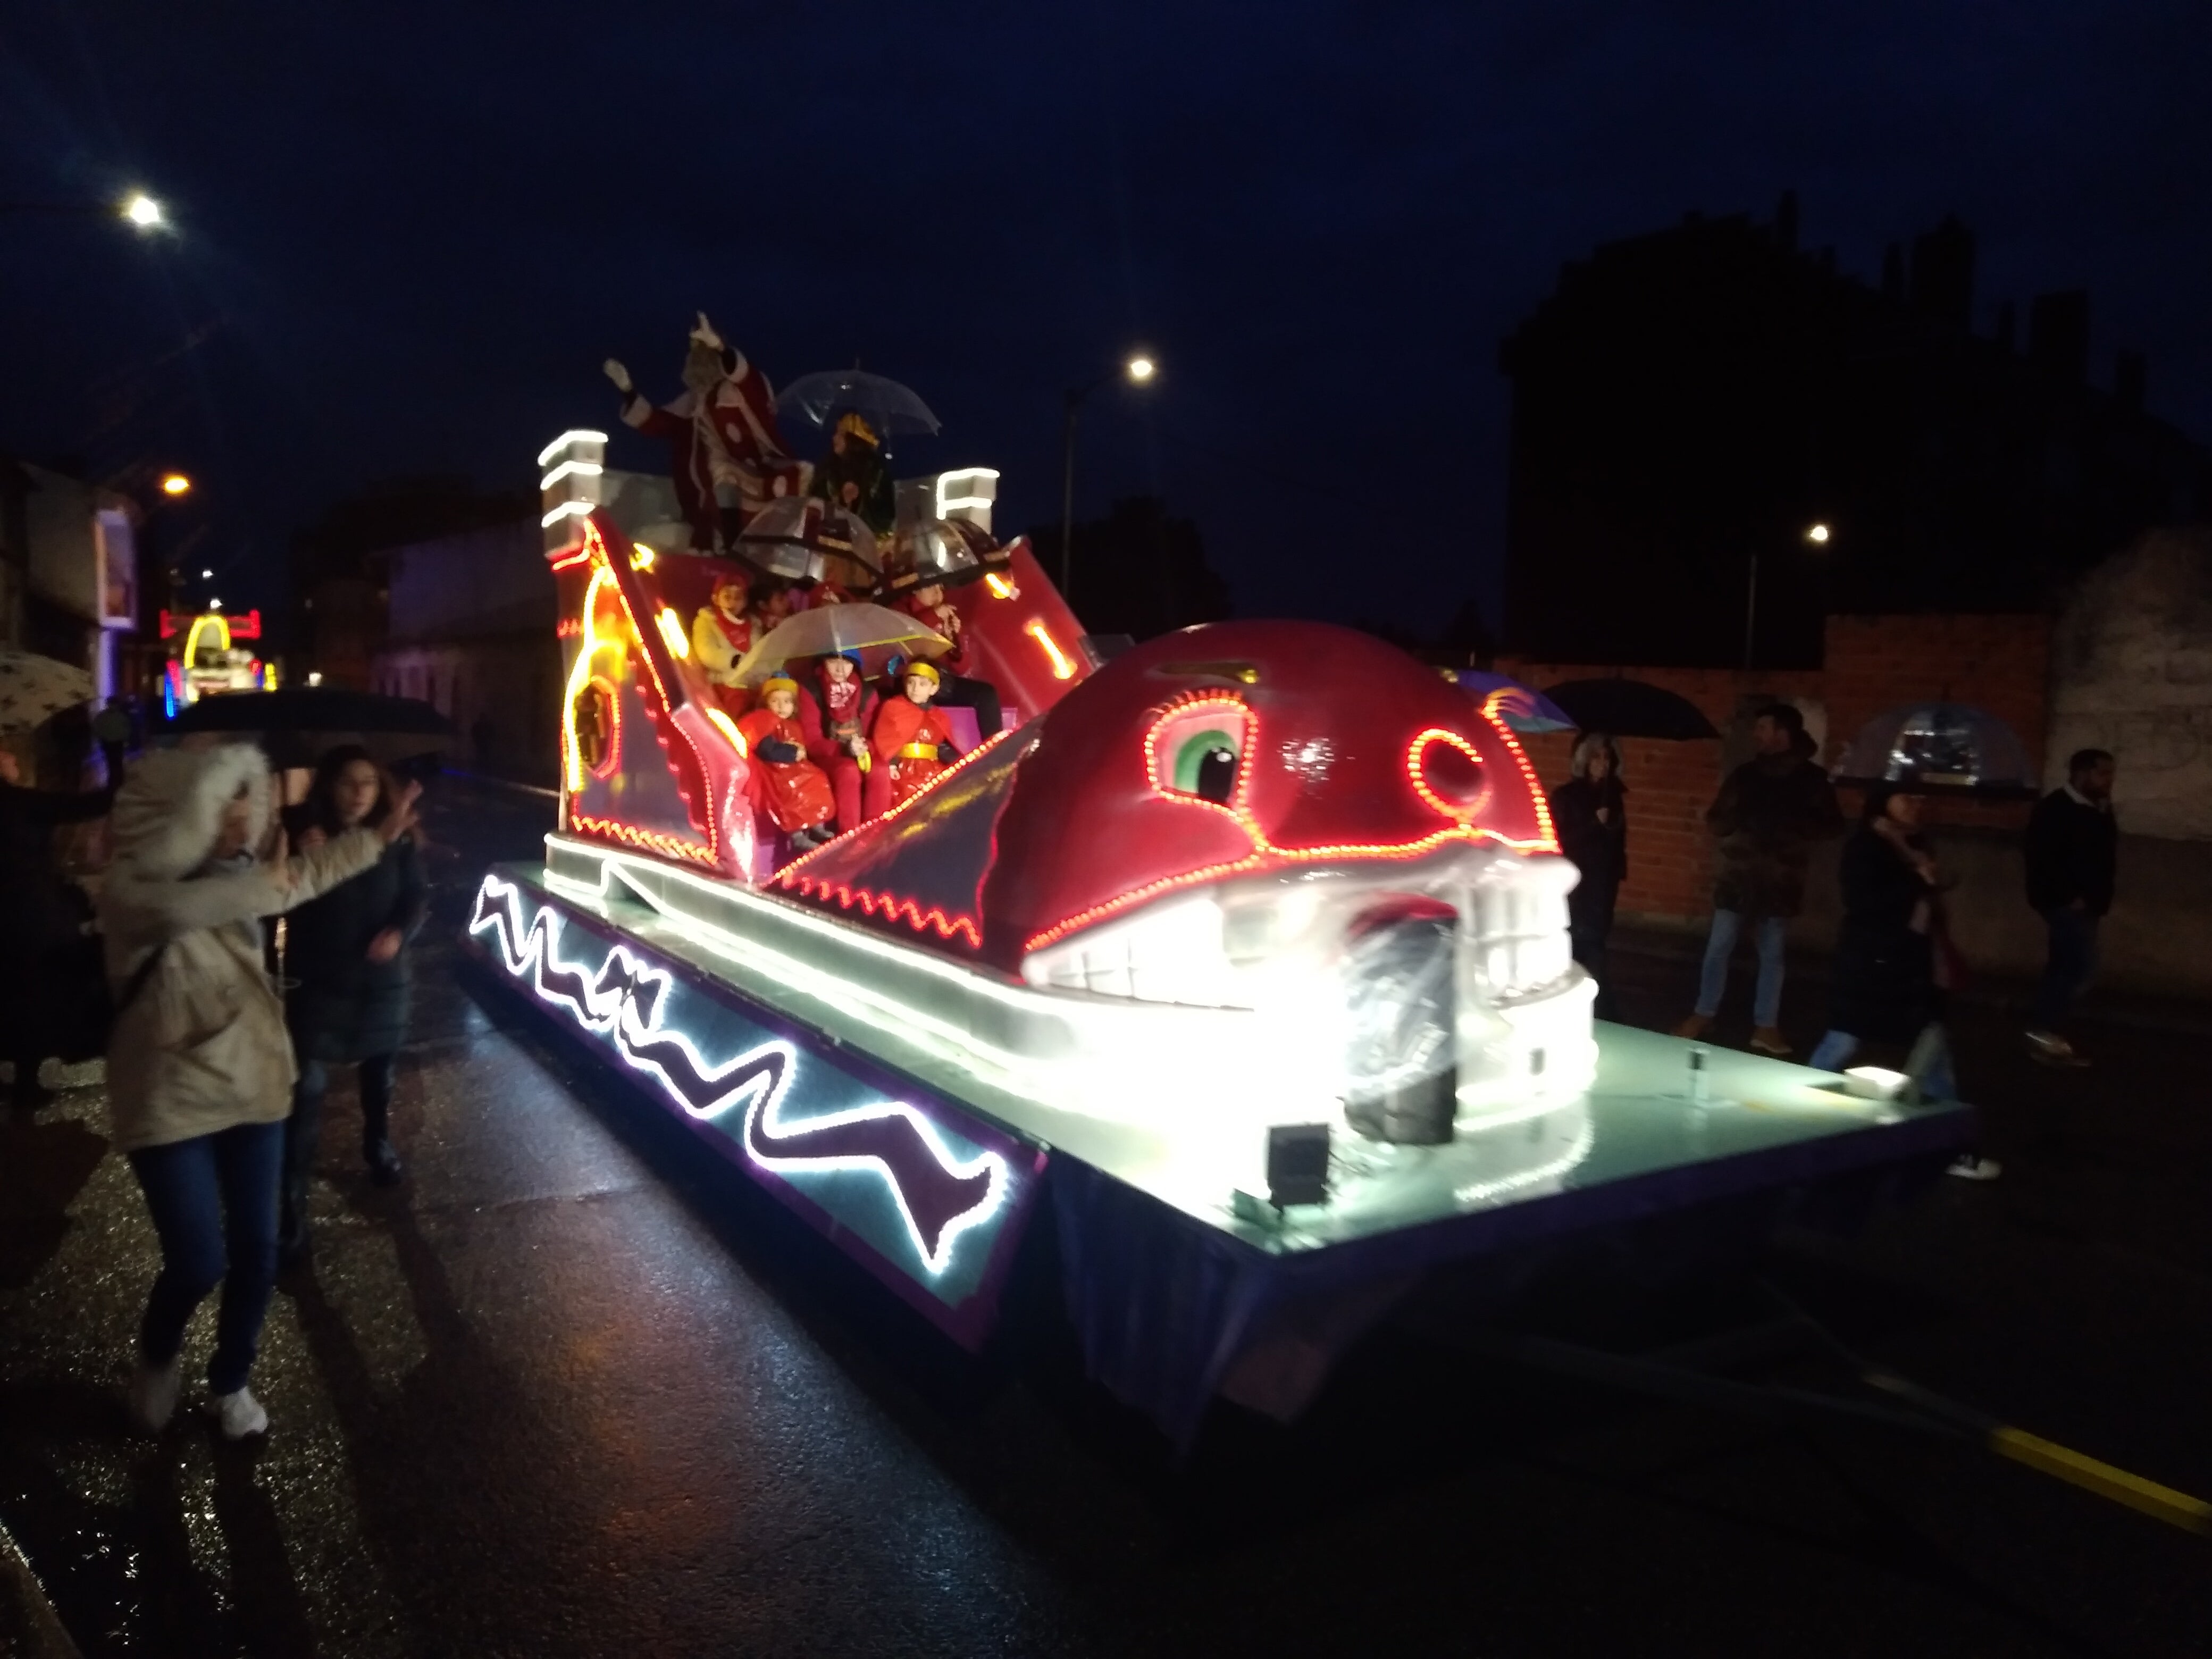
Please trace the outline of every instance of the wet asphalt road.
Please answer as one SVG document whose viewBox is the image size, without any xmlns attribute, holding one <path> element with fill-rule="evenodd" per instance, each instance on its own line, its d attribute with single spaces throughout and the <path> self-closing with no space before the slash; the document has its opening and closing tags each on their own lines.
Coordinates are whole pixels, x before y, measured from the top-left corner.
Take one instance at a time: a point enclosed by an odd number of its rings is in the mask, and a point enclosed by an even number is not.
<svg viewBox="0 0 2212 1659">
<path fill-rule="evenodd" d="M 1723 1419 L 1495 1371 L 1430 1335 L 1387 1328 L 1358 1354 L 1308 1419 L 1285 1431 L 1220 1407 L 1188 1468 L 1077 1375 L 1042 1273 L 1002 1352 L 969 1362 L 659 1118 L 455 971 L 449 943 L 423 947 L 416 1041 L 401 1065 L 394 1128 L 411 1177 L 396 1194 L 371 1189 L 358 1167 L 349 1096 L 334 1093 L 317 1190 L 313 1267 L 282 1286 L 255 1380 L 276 1426 L 264 1448 L 219 1448 L 195 1419 L 155 1443 L 125 1434 L 117 1399 L 155 1249 L 128 1168 L 106 1152 L 96 1089 L 0 1127 L 0 1511 L 84 1653 L 1068 1655 L 1194 1653 L 2175 1655 L 2212 1650 L 2212 1559 L 2203 1543 L 2012 1467 L 1934 1443 Z M 1942 1182 L 1850 1244 L 1794 1246 L 1778 1274 L 1863 1346 L 1929 1385 L 2186 1490 L 2212 1493 L 2212 1118 L 2199 1037 L 2117 1024 L 2084 1029 L 2106 1063 L 2087 1078 L 2039 1073 L 2017 1058 L 1996 1010 L 1964 1018 L 1962 1067 L 2008 1173 L 1991 1187 Z M 447 781 L 433 801 L 447 933 L 484 858 L 530 856 L 550 804 Z M 1692 969 L 1656 955 L 1621 959 L 1630 1017 L 1669 1019 Z M 1818 987 L 1798 981 L 1789 1024 L 1817 1034 Z M 1761 1375 L 1818 1382 L 1817 1368 L 1778 1360 Z M 211 1308 L 188 1351 L 204 1361 Z"/>
</svg>

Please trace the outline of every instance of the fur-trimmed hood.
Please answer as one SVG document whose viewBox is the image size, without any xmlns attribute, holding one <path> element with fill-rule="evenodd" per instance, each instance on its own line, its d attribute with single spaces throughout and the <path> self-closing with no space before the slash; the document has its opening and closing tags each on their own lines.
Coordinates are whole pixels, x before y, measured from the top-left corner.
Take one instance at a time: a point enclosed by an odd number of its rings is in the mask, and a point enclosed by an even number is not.
<svg viewBox="0 0 2212 1659">
<path fill-rule="evenodd" d="M 111 823 L 114 857 L 143 878 L 157 881 L 181 879 L 204 864 L 216 844 L 223 809 L 244 784 L 251 804 L 249 846 L 258 845 L 267 830 L 271 810 L 270 779 L 264 755 L 252 744 L 228 743 L 208 749 L 172 749 L 150 751 L 128 769 L 115 801 Z"/>
</svg>

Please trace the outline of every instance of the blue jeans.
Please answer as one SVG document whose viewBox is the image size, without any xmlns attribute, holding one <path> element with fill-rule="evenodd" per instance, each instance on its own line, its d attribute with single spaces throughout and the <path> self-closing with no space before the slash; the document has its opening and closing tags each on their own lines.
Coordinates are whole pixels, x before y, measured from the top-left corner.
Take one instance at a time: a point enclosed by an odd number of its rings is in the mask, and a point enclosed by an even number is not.
<svg viewBox="0 0 2212 1659">
<path fill-rule="evenodd" d="M 2075 999 L 2094 976 L 2099 918 L 2082 909 L 2058 908 L 2044 912 L 2049 932 L 2048 962 L 2030 1011 L 2029 1029 L 2037 1032 L 2056 1033 Z"/>
<path fill-rule="evenodd" d="M 1753 1008 L 1754 1026 L 1772 1027 L 1778 1024 L 1784 979 L 1787 922 L 1784 918 L 1766 917 L 1757 921 L 1755 939 L 1758 963 Z M 1696 1013 L 1710 1019 L 1718 1013 L 1726 989 L 1730 959 L 1741 930 L 1743 917 L 1739 912 L 1716 908 L 1703 963 Z"/>
<path fill-rule="evenodd" d="M 1858 1036 L 1838 1030 L 1829 1030 L 1807 1061 L 1810 1069 L 1839 1073 L 1848 1066 L 1863 1045 Z M 1921 1079 L 1922 1097 L 1935 1100 L 1956 1100 L 1958 1096 L 1947 1036 L 1937 1047 Z"/>
<path fill-rule="evenodd" d="M 292 1115 L 285 1121 L 281 1238 L 286 1250 L 295 1251 L 305 1243 L 307 1194 L 320 1131 L 322 1109 L 332 1063 L 302 1057 L 294 1091 Z M 387 1054 L 362 1060 L 357 1070 L 365 1149 L 388 1136 L 388 1114 L 393 1084 L 395 1055 Z"/>
<path fill-rule="evenodd" d="M 278 1194 L 283 1146 L 283 1125 L 271 1122 L 238 1126 L 208 1135 L 130 1152 L 129 1160 L 146 1199 L 161 1249 L 162 1262 L 142 1321 L 139 1355 L 150 1367 L 165 1365 L 179 1355 L 191 1313 L 219 1282 L 223 1286 L 215 1352 L 207 1376 L 212 1392 L 226 1395 L 246 1385 L 276 1276 Z"/>
</svg>

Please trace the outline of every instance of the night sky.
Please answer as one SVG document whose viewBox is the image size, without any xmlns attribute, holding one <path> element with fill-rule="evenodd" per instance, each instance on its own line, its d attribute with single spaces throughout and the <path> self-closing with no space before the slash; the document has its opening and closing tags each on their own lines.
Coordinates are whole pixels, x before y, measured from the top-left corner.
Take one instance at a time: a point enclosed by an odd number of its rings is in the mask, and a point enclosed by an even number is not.
<svg viewBox="0 0 2212 1659">
<path fill-rule="evenodd" d="M 854 360 L 915 386 L 944 421 L 942 438 L 901 445 L 899 471 L 977 463 L 1003 469 L 1001 531 L 1058 517 L 1060 392 L 1144 344 L 1163 364 L 1151 391 L 1102 390 L 1085 408 L 1078 511 L 1148 490 L 1196 520 L 1243 614 L 1378 615 L 1431 627 L 1468 592 L 1493 605 L 1503 539 L 1506 393 L 1496 344 L 1553 284 L 1560 262 L 1697 210 L 1767 216 L 1784 187 L 1801 192 L 1803 243 L 1873 278 L 1884 246 L 1956 210 L 1979 234 L 1978 327 L 2002 298 L 2089 286 L 2099 381 L 2117 348 L 2148 352 L 2151 408 L 2202 437 L 2212 428 L 2212 11 L 2199 0 L 2077 3 L 1631 4 L 1160 3 L 520 6 L 9 0 L 0 28 L 0 200 L 106 201 L 141 185 L 170 205 L 179 234 L 153 240 L 94 215 L 0 213 L 0 447 L 33 459 L 76 453 L 104 478 L 176 465 L 200 479 L 204 553 L 230 605 L 276 600 L 289 532 L 375 477 L 438 471 L 526 489 L 539 447 L 570 424 L 621 430 L 600 360 L 622 356 L 650 396 L 672 397 L 690 315 L 701 307 L 776 381 Z M 616 461 L 656 466 L 665 452 L 629 438 Z"/>
</svg>

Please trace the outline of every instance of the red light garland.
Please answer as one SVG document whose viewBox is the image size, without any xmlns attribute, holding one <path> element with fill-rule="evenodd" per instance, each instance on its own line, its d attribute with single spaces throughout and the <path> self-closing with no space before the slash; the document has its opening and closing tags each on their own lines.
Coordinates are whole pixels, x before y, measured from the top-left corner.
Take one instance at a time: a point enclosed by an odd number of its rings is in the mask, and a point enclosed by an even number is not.
<svg viewBox="0 0 2212 1659">
<path fill-rule="evenodd" d="M 1266 867 L 1273 861 L 1309 862 L 1342 857 L 1403 861 L 1420 858 L 1450 842 L 1492 840 L 1517 852 L 1557 852 L 1547 808 L 1524 755 L 1494 715 L 1484 712 L 1500 732 L 1531 786 L 1542 835 L 1525 840 L 1458 821 L 1458 811 L 1433 796 L 1419 774 L 1419 755 L 1426 744 L 1441 737 L 1472 749 L 1462 735 L 1431 727 L 1415 737 L 1406 761 L 1409 781 L 1427 805 L 1454 820 L 1454 826 L 1408 843 L 1284 847 L 1273 842 L 1249 809 L 1249 767 L 1239 765 L 1232 803 L 1224 805 L 1164 787 L 1160 782 L 1156 750 L 1160 732 L 1170 719 L 1200 705 L 1234 707 L 1249 724 L 1255 750 L 1260 746 L 1260 724 L 1255 710 L 1234 694 L 1206 691 L 1185 694 L 1158 708 L 1145 737 L 1144 757 L 1147 783 L 1162 799 L 1224 814 L 1240 824 L 1254 846 L 1245 857 L 1154 881 L 1062 920 L 1025 940 L 1024 953 L 1042 949 L 1096 921 L 1103 920 L 1162 894 Z"/>
</svg>

